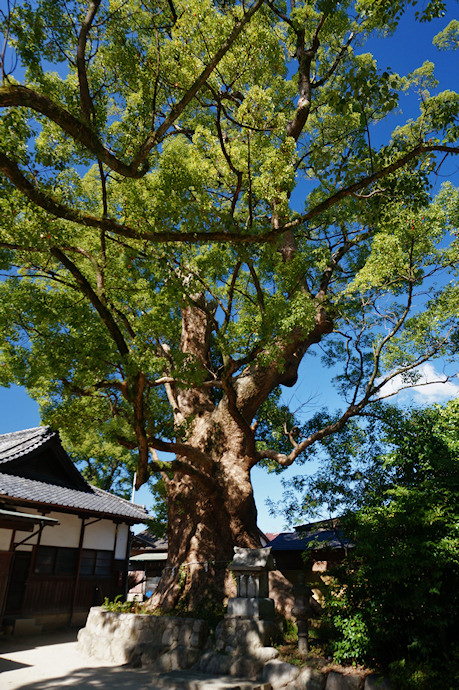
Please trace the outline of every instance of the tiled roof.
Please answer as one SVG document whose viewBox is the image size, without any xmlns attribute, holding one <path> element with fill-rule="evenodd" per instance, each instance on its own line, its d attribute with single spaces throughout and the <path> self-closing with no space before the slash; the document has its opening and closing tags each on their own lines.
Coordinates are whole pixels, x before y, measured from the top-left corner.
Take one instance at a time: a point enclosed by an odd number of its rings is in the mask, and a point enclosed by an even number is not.
<svg viewBox="0 0 459 690">
<path fill-rule="evenodd" d="M 302 551 L 308 548 L 314 549 L 327 548 L 335 549 L 339 548 L 343 548 L 343 545 L 350 545 L 341 532 L 335 529 L 318 529 L 307 532 L 287 532 L 277 535 L 268 545 L 272 547 L 273 554 L 277 551 Z"/>
<path fill-rule="evenodd" d="M 81 491 L 8 474 L 0 473 L 0 499 L 3 497 L 33 502 L 34 504 L 49 505 L 77 509 L 94 513 L 123 517 L 133 522 L 143 522 L 149 517 L 147 511 L 143 507 L 111 494 L 99 488 L 88 485 L 88 490 Z"/>
<path fill-rule="evenodd" d="M 268 541 L 269 542 L 270 542 L 274 539 L 280 534 L 278 533 L 274 533 L 266 532 L 265 535 Z"/>
<path fill-rule="evenodd" d="M 133 523 L 144 522 L 149 517 L 147 512 L 143 507 L 88 484 L 79 472 L 62 447 L 58 432 L 48 426 L 44 426 L 6 434 L 0 435 L 0 469 L 4 470 L 0 475 L 0 498 L 15 499 L 41 505 L 62 507 L 85 511 L 95 514 L 122 517 Z M 57 454 L 54 456 L 71 478 L 70 487 L 55 477 L 33 478 L 17 475 L 25 473 L 16 471 L 16 460 L 20 460 L 21 465 L 27 462 L 28 456 L 36 456 L 36 451 L 52 447 Z"/>
<path fill-rule="evenodd" d="M 0 464 L 15 459 L 22 457 L 28 454 L 43 445 L 47 441 L 58 434 L 48 426 L 38 427 L 0 435 Z"/>
<path fill-rule="evenodd" d="M 141 548 L 146 549 L 157 551 L 168 551 L 168 543 L 167 538 L 160 538 L 156 537 L 147 529 L 134 535 L 133 540 L 133 546 L 136 550 Z"/>
</svg>

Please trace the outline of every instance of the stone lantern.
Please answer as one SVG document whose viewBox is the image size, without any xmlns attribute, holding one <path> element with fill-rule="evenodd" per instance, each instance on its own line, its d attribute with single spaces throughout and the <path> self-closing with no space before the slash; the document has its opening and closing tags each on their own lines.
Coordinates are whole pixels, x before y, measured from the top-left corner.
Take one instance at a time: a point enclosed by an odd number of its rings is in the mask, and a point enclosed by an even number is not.
<svg viewBox="0 0 459 690">
<path fill-rule="evenodd" d="M 274 619 L 274 601 L 269 598 L 269 584 L 268 577 L 269 571 L 274 569 L 274 562 L 271 553 L 271 547 L 253 549 L 234 547 L 234 557 L 232 562 L 229 566 L 229 570 L 233 572 L 237 581 L 237 596 L 229 599 L 226 617 L 233 618 L 253 618 L 269 620 Z"/>
<path fill-rule="evenodd" d="M 295 595 L 294 607 L 292 609 L 292 615 L 297 619 L 298 637 L 298 649 L 300 656 L 305 656 L 309 653 L 308 636 L 308 618 L 310 618 L 312 614 L 312 610 L 309 601 L 312 596 L 312 591 L 308 588 L 302 585 L 295 587 L 294 591 Z"/>
</svg>

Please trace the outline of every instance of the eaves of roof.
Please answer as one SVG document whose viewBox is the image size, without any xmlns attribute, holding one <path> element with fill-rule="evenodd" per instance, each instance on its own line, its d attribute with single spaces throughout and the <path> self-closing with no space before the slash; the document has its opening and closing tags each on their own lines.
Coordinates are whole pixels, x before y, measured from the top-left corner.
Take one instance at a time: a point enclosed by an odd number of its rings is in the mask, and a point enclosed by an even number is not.
<svg viewBox="0 0 459 690">
<path fill-rule="evenodd" d="M 13 511 L 2 508 L 0 508 L 0 520 L 22 521 L 34 524 L 38 524 L 50 526 L 53 526 L 60 523 L 57 519 L 45 516 L 28 513 L 23 513 L 15 510 Z"/>
<path fill-rule="evenodd" d="M 129 562 L 161 562 L 167 560 L 168 555 L 167 552 L 150 552 L 148 553 L 138 554 L 129 558 Z"/>
<path fill-rule="evenodd" d="M 81 512 L 89 514 L 114 518 L 119 517 L 132 524 L 146 521 L 149 517 L 148 513 L 144 507 L 130 502 L 124 499 L 109 493 L 99 488 L 88 485 L 88 490 L 82 491 L 39 481 L 3 473 L 0 473 L 0 497 L 11 502 L 18 501 L 22 503 L 56 510 L 63 509 L 76 513 Z"/>
</svg>

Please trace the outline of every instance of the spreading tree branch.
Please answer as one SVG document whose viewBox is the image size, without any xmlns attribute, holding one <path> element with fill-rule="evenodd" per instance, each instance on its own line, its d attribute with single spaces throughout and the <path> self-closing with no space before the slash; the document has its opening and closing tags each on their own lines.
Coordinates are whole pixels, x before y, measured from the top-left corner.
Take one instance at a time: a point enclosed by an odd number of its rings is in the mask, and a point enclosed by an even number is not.
<svg viewBox="0 0 459 690">
<path fill-rule="evenodd" d="M 78 268 L 65 254 L 62 250 L 56 247 L 51 247 L 50 252 L 71 274 L 74 278 L 79 286 L 81 293 L 85 295 L 98 313 L 102 321 L 107 328 L 118 350 L 123 357 L 127 355 L 129 350 L 124 338 L 114 318 L 109 310 L 94 290 L 87 279 Z"/>
<path fill-rule="evenodd" d="M 9 107 L 13 106 L 29 108 L 43 115 L 56 124 L 68 135 L 87 149 L 99 160 L 106 164 L 110 169 L 124 177 L 133 178 L 141 178 L 146 172 L 149 167 L 145 166 L 140 170 L 132 164 L 127 165 L 106 149 L 93 130 L 86 124 L 74 116 L 63 107 L 55 103 L 49 98 L 28 87 L 17 85 L 8 85 L 0 87 L 0 107 Z"/>
<path fill-rule="evenodd" d="M 237 224 L 234 231 L 189 232 L 177 231 L 145 231 L 122 224 L 113 219 L 96 217 L 76 210 L 58 202 L 50 195 L 39 189 L 37 185 L 24 176 L 17 164 L 9 159 L 4 153 L 0 152 L 0 169 L 13 184 L 20 191 L 33 203 L 56 217 L 78 223 L 84 226 L 100 228 L 130 239 L 141 239 L 156 243 L 182 242 L 195 244 L 202 242 L 229 242 L 237 244 L 263 243 L 276 242 L 278 236 L 283 234 L 288 230 L 298 227 L 336 205 L 343 199 L 354 194 L 375 182 L 398 170 L 415 158 L 425 153 L 438 151 L 454 154 L 459 154 L 459 147 L 446 145 L 421 143 L 392 163 L 369 175 L 363 177 L 327 198 L 296 219 L 285 223 L 280 222 L 273 225 L 269 231 L 256 233 L 241 231 Z"/>
<path fill-rule="evenodd" d="M 231 47 L 246 25 L 261 6 L 265 0 L 256 0 L 253 6 L 246 12 L 240 20 L 236 21 L 232 31 L 228 37 L 222 44 L 218 50 L 192 85 L 186 92 L 181 99 L 172 109 L 157 130 L 148 137 L 141 146 L 133 161 L 133 165 L 136 169 L 145 162 L 147 157 L 154 146 L 159 143 L 168 130 L 181 114 L 194 97 L 203 86 L 218 64 Z"/>
</svg>

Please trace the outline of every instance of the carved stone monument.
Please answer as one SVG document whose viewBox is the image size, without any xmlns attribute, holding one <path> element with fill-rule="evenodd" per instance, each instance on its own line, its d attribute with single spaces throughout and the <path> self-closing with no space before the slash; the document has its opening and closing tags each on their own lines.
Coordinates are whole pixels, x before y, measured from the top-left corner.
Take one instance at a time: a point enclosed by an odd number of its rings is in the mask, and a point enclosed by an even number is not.
<svg viewBox="0 0 459 690">
<path fill-rule="evenodd" d="M 229 599 L 226 618 L 244 618 L 268 620 L 274 620 L 274 601 L 269 598 L 269 584 L 268 577 L 269 571 L 274 569 L 274 562 L 271 553 L 271 547 L 256 549 L 234 547 L 234 557 L 232 562 L 229 566 L 229 570 L 233 572 L 237 581 L 237 596 Z"/>
</svg>

